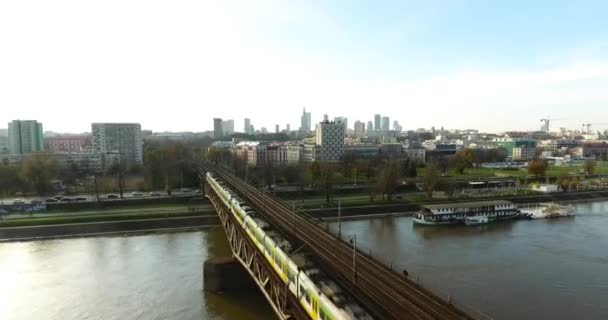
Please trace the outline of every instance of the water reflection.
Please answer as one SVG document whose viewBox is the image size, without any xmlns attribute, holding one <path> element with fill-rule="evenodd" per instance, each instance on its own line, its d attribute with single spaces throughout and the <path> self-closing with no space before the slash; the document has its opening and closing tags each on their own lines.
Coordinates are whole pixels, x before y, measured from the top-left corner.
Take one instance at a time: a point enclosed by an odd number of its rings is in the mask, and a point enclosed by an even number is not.
<svg viewBox="0 0 608 320">
<path fill-rule="evenodd" d="M 238 319 L 267 319 L 275 317 L 260 293 L 244 295 L 209 294 L 203 291 L 202 274 L 203 261 L 208 257 L 230 253 L 222 228 L 216 228 L 201 232 L 150 235 L 129 237 L 88 238 L 0 244 L 0 320 L 43 319 Z"/>
</svg>

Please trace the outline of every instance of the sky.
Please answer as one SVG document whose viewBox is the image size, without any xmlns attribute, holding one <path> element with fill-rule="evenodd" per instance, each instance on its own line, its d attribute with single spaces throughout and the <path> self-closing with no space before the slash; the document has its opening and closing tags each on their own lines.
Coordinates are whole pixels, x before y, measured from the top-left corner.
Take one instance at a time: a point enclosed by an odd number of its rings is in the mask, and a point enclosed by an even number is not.
<svg viewBox="0 0 608 320">
<path fill-rule="evenodd" d="M 303 106 L 312 113 L 313 123 L 321 120 L 323 115 L 348 117 L 351 128 L 355 120 L 368 122 L 376 112 L 398 121 L 406 130 L 424 127 L 473 128 L 492 132 L 539 129 L 540 118 L 553 117 L 553 127 L 581 128 L 581 123 L 594 123 L 597 129 L 608 128 L 608 1 L 460 1 L 430 1 L 208 0 L 117 0 L 95 1 L 67 0 L 0 1 L 0 129 L 13 119 L 34 119 L 43 123 L 44 129 L 59 132 L 89 132 L 92 122 L 140 122 L 143 128 L 158 131 L 211 131 L 214 117 L 235 120 L 235 130 L 242 131 L 244 117 L 250 117 L 256 128 L 290 125 L 298 129 Z"/>
</svg>

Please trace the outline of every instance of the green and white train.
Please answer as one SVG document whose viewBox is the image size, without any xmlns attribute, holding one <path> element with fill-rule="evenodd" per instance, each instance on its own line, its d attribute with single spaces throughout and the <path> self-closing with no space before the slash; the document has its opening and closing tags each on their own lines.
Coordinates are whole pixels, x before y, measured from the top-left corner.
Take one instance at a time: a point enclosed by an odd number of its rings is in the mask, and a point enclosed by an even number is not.
<svg viewBox="0 0 608 320">
<path fill-rule="evenodd" d="M 253 212 L 248 208 L 241 199 L 226 188 L 211 173 L 207 173 L 206 180 L 220 197 L 224 204 L 231 209 L 231 213 L 244 230 L 248 236 L 264 255 L 266 259 L 280 277 L 288 286 L 292 294 L 297 297 L 300 304 L 306 311 L 311 319 L 318 320 L 349 320 L 354 319 L 342 309 L 338 308 L 328 297 L 324 295 L 311 279 L 301 270 L 297 266 L 279 246 L 262 228 L 252 217 Z"/>
</svg>

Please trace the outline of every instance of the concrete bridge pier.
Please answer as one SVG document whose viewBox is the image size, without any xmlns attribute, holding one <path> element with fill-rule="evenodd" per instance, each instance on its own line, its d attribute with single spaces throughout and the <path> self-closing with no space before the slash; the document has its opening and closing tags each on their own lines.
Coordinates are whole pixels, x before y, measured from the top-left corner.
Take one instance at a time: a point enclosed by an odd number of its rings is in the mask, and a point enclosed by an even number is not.
<svg viewBox="0 0 608 320">
<path fill-rule="evenodd" d="M 234 257 L 231 256 L 227 257 L 220 257 L 207 259 L 204 263 L 203 273 L 204 289 L 206 291 L 217 293 L 224 292 L 247 292 L 256 290 L 255 284 L 250 277 L 248 273 L 238 261 Z"/>
</svg>

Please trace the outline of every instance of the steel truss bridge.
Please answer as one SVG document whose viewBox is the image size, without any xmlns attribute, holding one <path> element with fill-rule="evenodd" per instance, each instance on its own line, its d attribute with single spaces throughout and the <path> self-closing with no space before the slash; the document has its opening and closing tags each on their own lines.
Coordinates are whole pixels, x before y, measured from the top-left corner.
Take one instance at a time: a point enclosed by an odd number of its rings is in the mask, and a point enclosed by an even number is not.
<svg viewBox="0 0 608 320">
<path fill-rule="evenodd" d="M 330 233 L 323 224 L 304 213 L 296 210 L 280 199 L 271 194 L 262 191 L 215 164 L 205 161 L 200 166 L 201 189 L 214 206 L 221 220 L 234 256 L 244 267 L 256 283 L 280 319 L 321 319 L 306 312 L 298 302 L 298 298 L 288 288 L 285 282 L 275 271 L 233 216 L 229 208 L 220 199 L 218 194 L 206 184 L 205 176 L 208 171 L 220 180 L 267 221 L 272 227 L 297 247 L 306 249 L 314 258 L 315 264 L 319 267 L 353 297 L 374 319 L 475 319 L 474 317 L 411 280 L 405 275 L 392 269 L 369 255 L 356 249 L 355 245 Z"/>
</svg>

